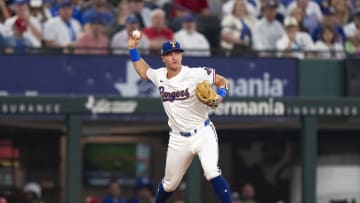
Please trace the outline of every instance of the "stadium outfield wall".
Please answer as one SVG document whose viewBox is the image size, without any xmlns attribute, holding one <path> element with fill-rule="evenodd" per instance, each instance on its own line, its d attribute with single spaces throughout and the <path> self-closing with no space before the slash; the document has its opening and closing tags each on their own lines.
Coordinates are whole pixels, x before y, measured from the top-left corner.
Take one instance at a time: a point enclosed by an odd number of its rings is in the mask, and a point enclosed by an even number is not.
<svg viewBox="0 0 360 203">
<path fill-rule="evenodd" d="M 127 56 L 75 56 L 71 55 L 63 56 L 29 56 L 1 55 L 0 60 L 0 73 L 3 77 L 0 83 L 0 114 L 7 116 L 30 115 L 38 116 L 61 115 L 66 115 L 65 119 L 67 140 L 66 175 L 65 200 L 69 203 L 77 203 L 81 201 L 81 184 L 78 180 L 81 175 L 81 145 L 82 123 L 85 115 L 115 115 L 128 119 L 140 119 L 163 114 L 160 101 L 157 97 L 157 92 L 152 85 L 138 79 Z M 340 118 L 359 117 L 360 113 L 360 100 L 349 96 L 356 95 L 357 71 L 354 67 L 360 62 L 354 59 L 342 61 L 330 60 L 303 60 L 279 58 L 230 58 L 215 57 L 211 58 L 185 58 L 183 63 L 192 66 L 207 64 L 215 69 L 220 73 L 229 78 L 231 85 L 231 92 L 225 103 L 211 112 L 212 116 L 221 119 L 237 119 L 245 117 L 259 118 L 264 117 L 293 117 L 300 118 L 301 125 L 302 171 L 302 198 L 304 203 L 315 202 L 317 136 L 318 118 L 327 117 L 336 117 Z M 149 63 L 155 67 L 161 66 L 161 60 L 157 57 L 148 57 Z M 197 191 L 197 187 L 190 190 Z"/>
</svg>

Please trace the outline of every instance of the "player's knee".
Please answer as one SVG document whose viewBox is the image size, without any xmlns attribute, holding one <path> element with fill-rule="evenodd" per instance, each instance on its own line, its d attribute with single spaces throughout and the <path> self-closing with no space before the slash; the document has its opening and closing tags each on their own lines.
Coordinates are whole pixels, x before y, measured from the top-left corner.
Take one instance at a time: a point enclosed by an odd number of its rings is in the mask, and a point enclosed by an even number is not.
<svg viewBox="0 0 360 203">
<path fill-rule="evenodd" d="M 220 175 L 221 175 L 221 173 L 220 169 L 216 168 L 218 169 L 213 169 L 205 170 L 204 173 L 205 178 L 209 181 L 214 178 Z"/>
<path fill-rule="evenodd" d="M 164 190 L 167 192 L 171 192 L 175 191 L 180 183 L 180 180 L 170 179 L 166 180 L 164 180 L 163 183 Z"/>
</svg>

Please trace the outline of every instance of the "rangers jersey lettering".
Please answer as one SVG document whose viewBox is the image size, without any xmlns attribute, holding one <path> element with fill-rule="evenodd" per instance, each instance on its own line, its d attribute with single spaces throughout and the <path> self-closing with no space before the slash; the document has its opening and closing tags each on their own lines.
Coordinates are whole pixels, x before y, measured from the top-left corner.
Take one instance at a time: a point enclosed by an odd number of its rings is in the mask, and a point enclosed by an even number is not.
<svg viewBox="0 0 360 203">
<path fill-rule="evenodd" d="M 214 69 L 206 67 L 197 67 L 191 68 L 187 66 L 182 66 L 180 72 L 175 76 L 167 80 L 167 69 L 163 67 L 158 69 L 153 69 L 149 68 L 147 71 L 147 76 L 158 89 L 160 94 L 164 109 L 169 119 L 168 124 L 172 130 L 180 132 L 188 131 L 192 129 L 208 118 L 207 106 L 198 101 L 194 92 L 196 85 L 204 80 L 208 80 L 212 84 L 214 83 L 215 73 Z"/>
</svg>

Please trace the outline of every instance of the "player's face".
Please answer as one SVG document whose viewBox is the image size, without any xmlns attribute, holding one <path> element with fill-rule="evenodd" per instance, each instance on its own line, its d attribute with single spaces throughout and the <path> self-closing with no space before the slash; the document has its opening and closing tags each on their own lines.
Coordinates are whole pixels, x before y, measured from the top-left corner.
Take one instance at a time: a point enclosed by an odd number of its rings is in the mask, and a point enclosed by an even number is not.
<svg viewBox="0 0 360 203">
<path fill-rule="evenodd" d="M 182 57 L 182 56 L 181 52 L 174 51 L 162 56 L 162 60 L 166 67 L 172 70 L 176 70 L 181 67 Z"/>
</svg>

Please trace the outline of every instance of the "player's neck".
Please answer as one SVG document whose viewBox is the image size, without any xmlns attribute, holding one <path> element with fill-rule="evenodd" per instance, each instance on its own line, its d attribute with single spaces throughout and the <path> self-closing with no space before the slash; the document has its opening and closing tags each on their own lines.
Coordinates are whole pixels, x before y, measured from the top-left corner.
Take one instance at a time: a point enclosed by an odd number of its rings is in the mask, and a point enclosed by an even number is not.
<svg viewBox="0 0 360 203">
<path fill-rule="evenodd" d="M 181 65 L 180 67 L 175 69 L 167 68 L 167 76 L 166 74 L 167 79 L 170 79 L 174 77 L 178 74 L 179 74 L 179 73 L 181 70 Z"/>
</svg>

